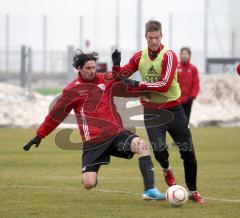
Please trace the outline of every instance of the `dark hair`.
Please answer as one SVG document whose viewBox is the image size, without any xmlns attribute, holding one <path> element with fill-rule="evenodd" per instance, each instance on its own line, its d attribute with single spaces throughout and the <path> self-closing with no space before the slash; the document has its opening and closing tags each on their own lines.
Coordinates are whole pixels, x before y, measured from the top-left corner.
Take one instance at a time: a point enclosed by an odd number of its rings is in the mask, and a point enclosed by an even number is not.
<svg viewBox="0 0 240 218">
<path fill-rule="evenodd" d="M 75 53 L 73 57 L 73 67 L 77 69 L 80 66 L 81 69 L 85 64 L 88 61 L 95 61 L 95 63 L 98 59 L 98 53 L 94 52 L 90 53 L 84 53 L 79 49 L 78 48 L 75 52 Z"/>
<path fill-rule="evenodd" d="M 180 51 L 181 54 L 184 50 L 185 51 L 188 52 L 188 53 L 191 57 L 191 49 L 188 47 L 182 47 Z"/>
<path fill-rule="evenodd" d="M 160 22 L 155 20 L 149 20 L 145 25 L 145 34 L 149 33 L 147 32 L 160 31 L 162 34 L 162 26 Z"/>
</svg>

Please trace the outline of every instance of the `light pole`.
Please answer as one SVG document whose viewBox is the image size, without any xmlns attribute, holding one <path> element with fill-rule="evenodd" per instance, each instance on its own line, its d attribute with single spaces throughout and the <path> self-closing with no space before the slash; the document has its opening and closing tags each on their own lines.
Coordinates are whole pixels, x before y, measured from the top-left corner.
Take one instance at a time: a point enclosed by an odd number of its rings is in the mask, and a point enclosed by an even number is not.
<svg viewBox="0 0 240 218">
<path fill-rule="evenodd" d="M 208 47 L 208 11 L 209 3 L 208 1 L 210 0 L 205 0 L 204 3 L 204 70 L 206 74 L 207 70 L 207 63 Z"/>
<path fill-rule="evenodd" d="M 115 47 L 118 48 L 119 46 L 119 26 L 120 28 L 119 24 L 120 20 L 119 19 L 119 0 L 115 0 L 116 5 L 115 10 L 116 10 L 115 13 L 116 11 L 115 22 Z"/>
<path fill-rule="evenodd" d="M 136 22 L 137 26 L 136 30 L 137 44 L 136 43 L 137 50 L 140 50 L 141 48 L 141 42 L 142 30 L 141 26 L 142 28 L 142 3 L 143 1 L 141 0 L 137 0 L 137 13 L 136 20 L 137 18 Z"/>
</svg>

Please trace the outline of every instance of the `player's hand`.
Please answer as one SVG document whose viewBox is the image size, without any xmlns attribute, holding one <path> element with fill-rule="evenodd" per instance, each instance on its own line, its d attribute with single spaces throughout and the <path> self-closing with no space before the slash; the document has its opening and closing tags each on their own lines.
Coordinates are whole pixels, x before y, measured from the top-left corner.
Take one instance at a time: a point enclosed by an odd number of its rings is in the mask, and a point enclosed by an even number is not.
<svg viewBox="0 0 240 218">
<path fill-rule="evenodd" d="M 118 51 L 118 49 L 114 49 L 116 50 L 112 53 L 112 61 L 114 66 L 120 66 L 121 60 L 121 53 L 122 52 Z"/>
<path fill-rule="evenodd" d="M 193 97 L 189 97 L 189 102 L 191 102 L 195 100 L 195 98 Z"/>
<path fill-rule="evenodd" d="M 38 136 L 36 136 L 26 144 L 23 148 L 25 151 L 29 151 L 32 146 L 35 145 L 35 147 L 38 147 L 41 142 L 41 138 Z"/>
<path fill-rule="evenodd" d="M 150 93 L 146 91 L 143 91 L 141 92 L 143 97 L 150 98 L 150 94 L 149 96 Z"/>
<path fill-rule="evenodd" d="M 123 80 L 124 83 L 132 87 L 139 87 L 140 81 L 138 81 L 130 79 L 127 79 Z"/>
</svg>

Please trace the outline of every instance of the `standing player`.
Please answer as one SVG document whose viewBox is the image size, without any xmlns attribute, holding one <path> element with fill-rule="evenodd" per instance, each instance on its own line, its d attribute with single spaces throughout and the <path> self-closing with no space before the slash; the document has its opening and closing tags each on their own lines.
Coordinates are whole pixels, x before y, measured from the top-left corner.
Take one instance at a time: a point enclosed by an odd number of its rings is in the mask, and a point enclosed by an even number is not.
<svg viewBox="0 0 240 218">
<path fill-rule="evenodd" d="M 178 63 L 177 58 L 174 52 L 166 47 L 161 43 L 162 34 L 161 23 L 155 20 L 151 20 L 146 23 L 145 30 L 145 36 L 148 44 L 148 48 L 142 50 L 133 55 L 128 64 L 122 67 L 120 71 L 120 75 L 125 78 L 131 76 L 135 71 L 140 71 L 143 82 L 127 79 L 124 80 L 126 84 L 141 91 L 149 91 L 148 96 L 141 98 L 141 102 L 144 108 L 144 119 L 145 125 L 150 142 L 153 148 L 155 158 L 160 164 L 163 169 L 166 182 L 169 186 L 176 184 L 176 182 L 169 164 L 169 155 L 166 142 L 166 131 L 170 134 L 178 147 L 183 161 L 185 173 L 185 178 L 186 184 L 189 190 L 189 198 L 198 203 L 204 203 L 203 199 L 197 190 L 196 179 L 197 181 L 197 163 L 193 146 L 191 133 L 188 127 L 188 121 L 180 102 L 180 88 L 177 79 L 177 71 L 176 71 Z M 156 123 L 156 117 L 160 118 L 161 122 Z"/>
<path fill-rule="evenodd" d="M 84 142 L 83 146 L 82 165 L 82 178 L 83 184 L 86 189 L 90 189 L 96 186 L 97 182 L 97 174 L 99 169 L 102 164 L 108 164 L 110 161 L 110 156 L 114 156 L 122 158 L 131 159 L 135 153 L 139 155 L 139 167 L 143 177 L 144 181 L 145 190 L 142 196 L 146 200 L 150 199 L 159 200 L 164 199 L 164 194 L 160 193 L 154 186 L 154 169 L 151 159 L 149 146 L 135 134 L 129 131 L 124 130 L 121 119 L 117 111 L 113 101 L 112 88 L 117 81 L 116 76 L 111 73 L 106 74 L 102 73 L 96 73 L 96 64 L 97 58 L 96 53 L 83 54 L 80 50 L 73 58 L 73 66 L 78 70 L 78 77 L 66 86 L 61 95 L 52 108 L 42 124 L 38 128 L 35 137 L 23 147 L 25 151 L 28 151 L 32 145 L 38 146 L 43 138 L 50 134 L 68 115 L 72 109 L 74 111 L 82 138 Z"/>
<path fill-rule="evenodd" d="M 191 52 L 190 48 L 186 47 L 182 47 L 180 51 L 180 63 L 177 70 L 178 72 L 178 81 L 180 85 L 181 93 L 181 102 L 186 115 L 188 119 L 189 122 L 190 120 L 191 110 L 193 101 L 197 96 L 199 92 L 199 83 L 198 70 L 195 66 L 190 63 L 191 56 Z"/>
</svg>

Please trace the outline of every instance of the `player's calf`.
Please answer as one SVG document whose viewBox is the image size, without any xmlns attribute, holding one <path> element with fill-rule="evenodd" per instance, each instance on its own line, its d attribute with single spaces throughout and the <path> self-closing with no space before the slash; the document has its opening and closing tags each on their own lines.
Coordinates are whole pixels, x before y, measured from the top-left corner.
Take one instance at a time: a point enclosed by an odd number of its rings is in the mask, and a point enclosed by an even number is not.
<svg viewBox="0 0 240 218">
<path fill-rule="evenodd" d="M 150 148 L 148 144 L 143 140 L 138 137 L 136 137 L 132 140 L 131 147 L 131 151 L 139 155 L 139 165 L 140 171 L 143 177 L 144 185 L 144 192 L 142 196 L 144 200 L 162 200 L 166 197 L 163 193 L 159 192 L 159 190 L 154 187 L 154 169 L 150 154 Z"/>
</svg>

